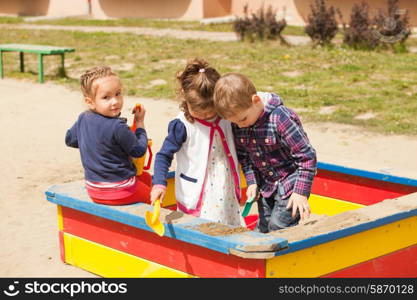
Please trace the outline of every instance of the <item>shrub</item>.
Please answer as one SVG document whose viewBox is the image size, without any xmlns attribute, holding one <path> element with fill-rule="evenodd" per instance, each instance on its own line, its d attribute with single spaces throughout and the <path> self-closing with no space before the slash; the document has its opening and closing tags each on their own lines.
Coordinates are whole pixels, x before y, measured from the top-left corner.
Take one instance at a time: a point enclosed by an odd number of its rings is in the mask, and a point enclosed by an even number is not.
<svg viewBox="0 0 417 300">
<path fill-rule="evenodd" d="M 308 16 L 307 25 L 305 28 L 305 32 L 309 35 L 315 45 L 325 45 L 330 44 L 331 41 L 335 36 L 338 31 L 338 25 L 336 19 L 336 10 L 332 5 L 327 9 L 326 5 L 324 0 L 315 0 L 314 4 L 310 6 L 311 8 L 311 12 Z"/>
<path fill-rule="evenodd" d="M 370 49 L 381 48 L 389 46 L 395 51 L 403 51 L 400 49 L 405 49 L 404 43 L 411 33 L 409 22 L 409 18 L 408 11 L 398 9 L 398 0 L 387 0 L 387 11 L 379 10 L 378 14 L 372 19 L 369 15 L 369 7 L 364 1 L 359 4 L 355 4 L 352 8 L 349 25 L 347 26 L 343 22 L 344 34 L 344 43 L 349 46 L 356 49 Z"/>
<path fill-rule="evenodd" d="M 270 5 L 265 13 L 263 6 L 256 12 L 258 13 L 253 13 L 249 16 L 247 3 L 244 7 L 244 16 L 236 18 L 233 25 L 235 31 L 241 41 L 246 40 L 253 42 L 258 39 L 259 40 L 265 40 L 263 39 L 274 40 L 279 39 L 282 44 L 287 44 L 281 33 L 287 25 L 285 19 L 280 20 L 278 21 L 276 17 L 276 11 Z"/>
<path fill-rule="evenodd" d="M 410 35 L 411 33 L 408 10 L 400 10 L 398 6 L 398 0 L 387 0 L 387 12 L 380 10 L 378 15 L 375 17 L 374 22 L 375 27 L 374 34 L 379 41 L 385 43 L 394 47 L 394 44 L 397 43 L 404 44 L 404 43 Z"/>
<path fill-rule="evenodd" d="M 374 33 L 373 22 L 369 15 L 369 5 L 364 1 L 359 4 L 355 4 L 353 5 L 350 17 L 349 25 L 347 26 L 343 22 L 344 34 L 344 38 L 343 42 L 349 46 L 356 49 L 373 49 L 378 46 L 379 42 Z"/>
<path fill-rule="evenodd" d="M 244 40 L 248 33 L 248 28 L 250 27 L 251 23 L 251 22 L 248 16 L 248 8 L 246 4 L 244 7 L 244 17 L 239 17 L 234 21 L 233 26 L 235 32 L 240 40 Z"/>
</svg>

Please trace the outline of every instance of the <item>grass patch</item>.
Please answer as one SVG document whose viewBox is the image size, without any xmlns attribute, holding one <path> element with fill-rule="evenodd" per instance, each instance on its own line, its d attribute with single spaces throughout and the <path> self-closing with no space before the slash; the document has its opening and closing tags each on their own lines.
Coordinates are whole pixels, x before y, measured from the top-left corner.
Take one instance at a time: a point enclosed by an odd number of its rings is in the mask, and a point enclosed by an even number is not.
<svg viewBox="0 0 417 300">
<path fill-rule="evenodd" d="M 114 26 L 137 27 L 147 27 L 161 29 L 195 30 L 208 31 L 233 32 L 233 26 L 231 23 L 219 24 L 202 24 L 197 21 L 189 21 L 171 20 L 140 18 L 124 18 L 105 20 L 98 20 L 83 18 L 73 18 L 65 18 L 53 20 L 42 20 L 30 23 L 38 24 L 59 25 L 97 26 Z"/>
<path fill-rule="evenodd" d="M 260 91 L 273 91 L 279 94 L 289 107 L 305 109 L 299 113 L 305 121 L 328 121 L 359 125 L 382 133 L 417 134 L 417 73 L 415 69 L 417 58 L 414 53 L 395 54 L 388 52 L 356 51 L 337 46 L 313 49 L 309 46 L 288 47 L 280 46 L 278 42 L 251 43 L 229 42 L 210 42 L 199 40 L 184 40 L 136 35 L 125 33 L 121 34 L 26 30 L 5 30 L 0 33 L 2 43 L 22 42 L 27 43 L 74 47 L 77 51 L 66 55 L 66 79 L 59 76 L 59 56 L 45 56 L 45 67 L 46 79 L 79 90 L 78 76 L 86 69 L 96 65 L 105 64 L 109 65 L 119 73 L 125 88 L 125 94 L 137 96 L 157 98 L 175 98 L 175 74 L 178 69 L 182 68 L 186 59 L 198 56 L 206 59 L 222 73 L 236 71 L 248 75 Z M 19 73 L 18 53 L 3 53 L 5 76 L 9 78 L 22 78 L 37 82 L 37 56 L 25 54 L 27 73 Z M 335 112 L 328 114 L 318 113 L 323 106 L 335 106 Z M 369 111 L 376 117 L 366 120 L 354 118 Z M 155 81 L 160 83 L 153 85 Z"/>
<path fill-rule="evenodd" d="M 105 20 L 96 20 L 92 19 L 71 17 L 52 20 L 42 20 L 31 22 L 25 22 L 23 18 L 19 17 L 0 17 L 0 24 L 23 23 L 45 25 L 52 25 L 101 26 L 115 26 L 138 27 L 146 27 L 162 29 L 194 30 L 198 31 L 221 32 L 234 32 L 233 27 L 233 23 L 207 24 L 202 24 L 198 21 L 162 20 L 164 19 L 134 18 L 124 18 Z M 303 26 L 295 26 L 287 25 L 282 34 L 289 35 L 306 36 Z"/>
<path fill-rule="evenodd" d="M 24 23 L 24 19 L 21 17 L 7 17 L 4 16 L 0 17 L 0 24 L 15 24 Z"/>
<path fill-rule="evenodd" d="M 303 26 L 299 26 L 287 25 L 283 31 L 283 34 L 286 35 L 304 36 L 308 36 L 305 32 L 305 27 Z"/>
</svg>

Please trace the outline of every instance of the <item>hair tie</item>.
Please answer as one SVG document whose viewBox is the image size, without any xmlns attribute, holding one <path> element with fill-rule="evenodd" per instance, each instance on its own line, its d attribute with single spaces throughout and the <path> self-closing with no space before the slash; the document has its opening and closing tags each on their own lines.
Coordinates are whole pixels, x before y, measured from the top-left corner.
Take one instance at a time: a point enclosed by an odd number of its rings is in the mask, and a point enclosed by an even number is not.
<svg viewBox="0 0 417 300">
<path fill-rule="evenodd" d="M 205 68 L 200 68 L 199 71 L 200 73 L 204 73 L 206 71 Z"/>
</svg>

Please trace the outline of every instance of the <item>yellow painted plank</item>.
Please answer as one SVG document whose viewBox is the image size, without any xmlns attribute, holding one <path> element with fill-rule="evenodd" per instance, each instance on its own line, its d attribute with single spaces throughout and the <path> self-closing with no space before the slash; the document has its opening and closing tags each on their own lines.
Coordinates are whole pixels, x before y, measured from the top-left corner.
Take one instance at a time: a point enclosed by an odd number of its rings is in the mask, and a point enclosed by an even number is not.
<svg viewBox="0 0 417 300">
<path fill-rule="evenodd" d="M 62 207 L 59 205 L 57 205 L 57 215 L 58 227 L 59 231 L 62 231 L 63 229 L 63 224 Z"/>
<path fill-rule="evenodd" d="M 194 277 L 194 276 L 135 256 L 102 245 L 64 232 L 65 262 L 81 268 L 104 277 L 110 277 L 117 278 L 126 277 L 142 278 L 146 277 L 157 278 L 175 278 Z"/>
<path fill-rule="evenodd" d="M 275 257 L 266 261 L 266 277 L 316 277 L 324 275 L 398 250 L 407 247 L 417 244 L 417 216 L 415 216 L 375 228 L 336 240 L 294 252 Z"/>
<path fill-rule="evenodd" d="M 366 206 L 359 204 L 327 197 L 314 194 L 310 194 L 309 203 L 311 208 L 311 212 L 315 214 L 323 214 L 331 216 L 347 211 L 356 209 Z"/>
</svg>

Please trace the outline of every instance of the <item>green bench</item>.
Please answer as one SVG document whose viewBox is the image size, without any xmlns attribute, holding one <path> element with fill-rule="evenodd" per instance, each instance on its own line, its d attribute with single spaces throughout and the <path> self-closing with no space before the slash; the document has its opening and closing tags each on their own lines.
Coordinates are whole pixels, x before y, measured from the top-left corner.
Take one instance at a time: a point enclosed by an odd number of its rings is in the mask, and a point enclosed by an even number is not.
<svg viewBox="0 0 417 300">
<path fill-rule="evenodd" d="M 4 74 L 3 69 L 3 52 L 20 52 L 20 71 L 24 73 L 24 53 L 34 53 L 38 54 L 38 74 L 39 82 L 42 83 L 44 82 L 44 78 L 43 57 L 46 55 L 61 55 L 61 62 L 63 70 L 65 70 L 64 61 L 66 52 L 74 52 L 75 50 L 74 48 L 62 47 L 58 47 L 41 45 L 19 44 L 0 44 L 0 78 L 3 78 Z"/>
</svg>

